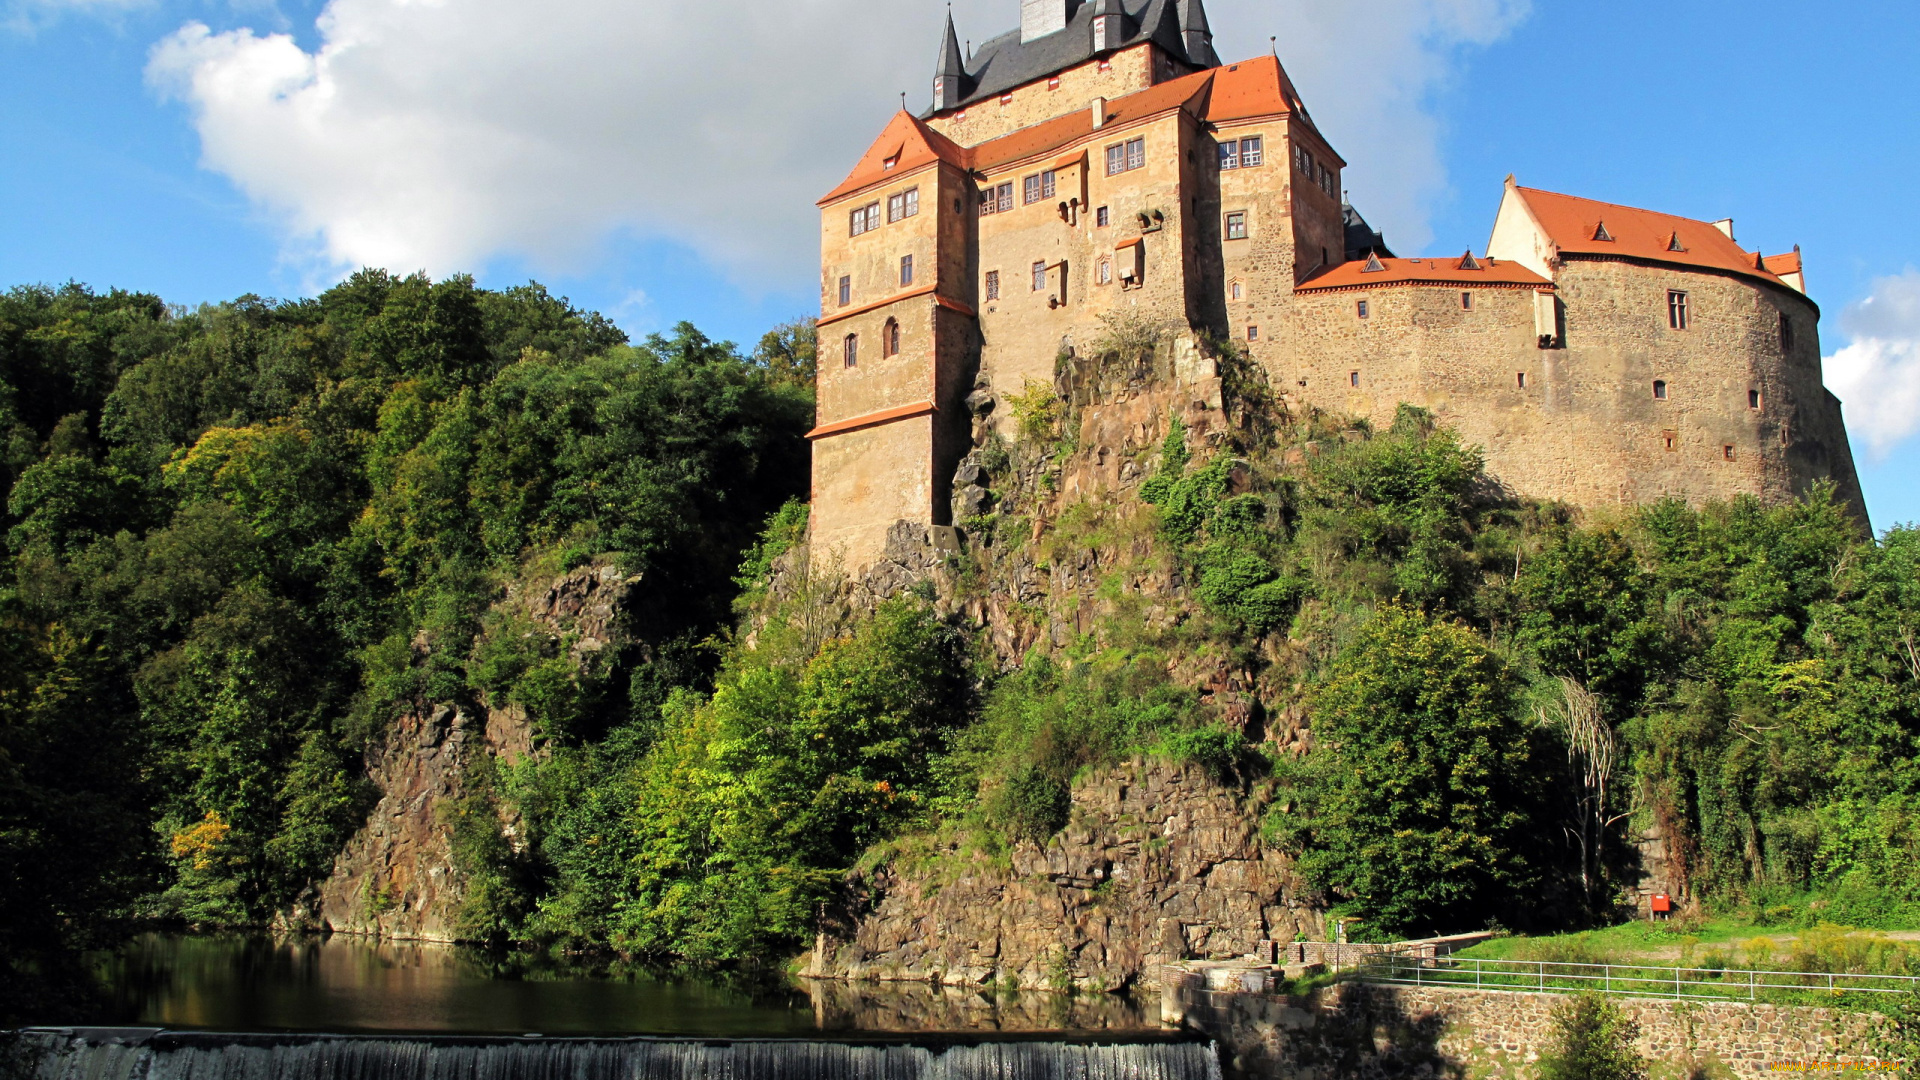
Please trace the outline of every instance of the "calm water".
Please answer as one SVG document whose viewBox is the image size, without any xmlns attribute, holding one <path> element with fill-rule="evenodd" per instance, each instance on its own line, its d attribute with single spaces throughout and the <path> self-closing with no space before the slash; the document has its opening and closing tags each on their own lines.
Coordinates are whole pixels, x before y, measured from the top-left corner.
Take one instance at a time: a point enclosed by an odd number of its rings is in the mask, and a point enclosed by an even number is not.
<svg viewBox="0 0 1920 1080">
<path fill-rule="evenodd" d="M 798 1036 L 820 1032 L 971 1031 L 1146 1031 L 1159 1026 L 1131 999 L 1026 993 L 1002 996 L 921 986 L 877 987 L 655 972 L 558 970 L 502 961 L 482 953 L 452 947 L 345 939 L 151 936 L 142 938 L 107 963 L 111 1023 L 181 1029 L 355 1033 L 658 1034 L 725 1036 Z M 48 1016 L 41 1023 L 71 1023 L 70 1018 Z"/>
</svg>

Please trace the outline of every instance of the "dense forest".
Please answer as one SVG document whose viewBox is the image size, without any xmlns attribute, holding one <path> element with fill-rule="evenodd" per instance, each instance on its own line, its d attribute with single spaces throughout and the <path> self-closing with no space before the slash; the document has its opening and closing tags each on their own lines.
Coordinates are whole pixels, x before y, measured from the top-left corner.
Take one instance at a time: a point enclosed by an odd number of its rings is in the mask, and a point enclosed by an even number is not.
<svg viewBox="0 0 1920 1080">
<path fill-rule="evenodd" d="M 0 981 L 21 996 L 84 980 L 69 959 L 143 925 L 265 926 L 323 877 L 372 804 L 363 758 L 402 712 L 432 701 L 514 702 L 534 723 L 540 752 L 473 780 L 480 807 L 455 822 L 456 849 L 472 882 L 460 918 L 476 942 L 665 959 L 759 961 L 793 954 L 849 870 L 904 836 L 944 831 L 987 851 L 1059 830 L 1077 774 L 1140 753 L 1196 761 L 1237 786 L 1331 906 L 1378 934 L 1611 922 L 1641 834 L 1666 836 L 1698 897 L 1763 916 L 1881 924 L 1920 916 L 1920 533 L 1901 528 L 1873 538 L 1822 490 L 1791 506 L 1663 504 L 1599 515 L 1516 502 L 1488 483 L 1478 454 L 1413 408 L 1388 432 L 1281 413 L 1248 384 L 1239 401 L 1258 417 L 1232 446 L 1188 440 L 1176 417 L 1126 505 L 1065 507 L 1044 537 L 1026 521 L 1075 449 L 1071 410 L 1041 387 L 1018 400 L 1022 436 L 985 447 L 1003 481 L 960 576 L 992 589 L 986 552 L 1035 543 L 1049 559 L 1129 531 L 1191 587 L 1191 613 L 1170 627 L 1121 612 L 1097 635 L 1005 662 L 926 588 L 862 609 L 839 602 L 831 567 L 799 582 L 814 355 L 810 323 L 776 327 L 749 353 L 683 326 L 640 342 L 534 285 L 501 291 L 365 271 L 310 301 L 241 300 L 187 311 L 142 294 L 24 286 L 0 297 L 0 482 L 8 491 L 0 601 Z M 600 561 L 641 582 L 623 648 L 584 666 L 496 623 L 509 584 Z M 1312 752 L 1293 754 L 1220 717 L 1168 659 L 1200 652 L 1287 675 L 1315 731 Z M 524 844 L 502 840 L 500 806 L 524 822 Z"/>
</svg>

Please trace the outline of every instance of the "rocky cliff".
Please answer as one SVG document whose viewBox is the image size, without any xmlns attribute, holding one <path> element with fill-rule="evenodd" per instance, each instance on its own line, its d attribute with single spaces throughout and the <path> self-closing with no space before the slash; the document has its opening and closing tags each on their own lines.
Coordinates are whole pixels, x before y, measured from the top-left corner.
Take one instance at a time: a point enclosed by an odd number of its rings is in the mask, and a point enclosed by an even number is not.
<svg viewBox="0 0 1920 1080">
<path fill-rule="evenodd" d="M 1225 959 L 1255 954 L 1263 943 L 1319 932 L 1322 916 L 1296 899 L 1303 893 L 1286 857 L 1259 840 L 1256 813 L 1239 790 L 1220 784 L 1196 767 L 1139 759 L 1077 783 L 1069 825 L 1045 844 L 1022 841 L 1003 856 L 962 850 L 955 840 L 892 861 L 852 882 L 853 901 L 836 928 L 822 934 L 808 969 L 813 977 L 974 985 L 1014 983 L 1022 987 L 1103 989 L 1156 985 L 1162 964 L 1186 958 Z"/>
<path fill-rule="evenodd" d="M 367 775 L 380 793 L 378 804 L 335 862 L 332 874 L 319 888 L 317 900 L 294 921 L 335 931 L 450 942 L 460 937 L 459 916 L 467 885 L 454 854 L 454 814 L 485 811 L 469 803 L 477 771 L 496 760 L 511 764 L 539 751 L 537 733 L 521 706 L 478 701 L 422 702 L 402 713 L 367 758 Z M 630 592 L 637 583 L 612 566 L 597 564 L 578 568 L 557 578 L 509 588 L 499 606 L 526 618 L 506 625 L 532 626 L 546 652 L 565 653 L 577 668 L 623 643 L 622 618 Z M 512 843 L 520 830 L 510 813 L 502 812 L 501 830 Z M 416 652 L 432 648 L 431 642 L 416 641 Z"/>
</svg>

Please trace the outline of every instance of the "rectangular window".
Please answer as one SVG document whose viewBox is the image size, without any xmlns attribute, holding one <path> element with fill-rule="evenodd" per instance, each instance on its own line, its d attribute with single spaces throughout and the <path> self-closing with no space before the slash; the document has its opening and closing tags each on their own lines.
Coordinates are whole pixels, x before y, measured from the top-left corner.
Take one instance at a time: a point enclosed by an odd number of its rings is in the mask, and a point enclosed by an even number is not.
<svg viewBox="0 0 1920 1080">
<path fill-rule="evenodd" d="M 1335 183 L 1333 173 L 1323 165 L 1318 168 L 1319 187 L 1330 196 L 1335 195 Z"/>
<path fill-rule="evenodd" d="M 842 276 L 838 283 L 838 304 L 843 307 L 849 305 L 851 301 L 851 276 Z"/>
<path fill-rule="evenodd" d="M 1677 432 L 1669 430 L 1663 432 L 1663 444 L 1665 452 L 1677 452 L 1678 444 L 1678 439 Z"/>
<path fill-rule="evenodd" d="M 1792 350 L 1794 342 L 1793 325 L 1791 317 L 1782 312 L 1779 323 L 1779 333 L 1782 352 Z"/>
<path fill-rule="evenodd" d="M 1013 182 L 1007 182 L 999 185 L 996 192 L 999 212 L 1010 212 L 1014 206 Z"/>
<path fill-rule="evenodd" d="M 1008 182 L 999 185 L 986 187 L 981 192 L 981 216 L 986 216 L 1001 212 L 1010 211 L 1013 207 L 1013 184 Z"/>
<path fill-rule="evenodd" d="M 1748 404 L 1750 409 L 1755 410 L 1761 409 L 1762 405 L 1762 399 L 1761 392 L 1756 389 L 1750 389 L 1748 393 Z"/>
<path fill-rule="evenodd" d="M 919 197 L 917 188 L 891 196 L 888 201 L 887 220 L 892 223 L 917 215 L 919 208 Z"/>
<path fill-rule="evenodd" d="M 1144 138 L 1136 138 L 1126 143 L 1126 164 L 1128 171 L 1144 167 L 1145 161 Z"/>
<path fill-rule="evenodd" d="M 1048 90 L 1059 90 L 1061 83 L 1061 79 L 1057 76 L 1049 77 L 1048 84 Z"/>
<path fill-rule="evenodd" d="M 1295 144 L 1295 158 L 1296 166 L 1310 178 L 1314 175 L 1314 161 L 1312 155 L 1302 146 Z"/>
<path fill-rule="evenodd" d="M 858 351 L 858 335 L 849 334 L 843 340 L 843 365 L 847 368 L 857 367 Z"/>
<path fill-rule="evenodd" d="M 1360 300 L 1357 304 L 1357 314 L 1360 319 L 1366 319 L 1370 318 L 1370 309 L 1368 300 Z"/>
<path fill-rule="evenodd" d="M 1236 301 L 1243 299 L 1244 293 L 1242 283 L 1235 281 L 1230 286 L 1230 298 Z"/>
<path fill-rule="evenodd" d="M 1517 373 L 1517 387 L 1520 389 L 1525 389 L 1527 385 L 1527 375 L 1523 372 L 1521 373 Z"/>
<path fill-rule="evenodd" d="M 878 228 L 880 223 L 880 204 L 876 202 L 852 211 L 850 218 L 850 235 L 857 236 Z"/>
<path fill-rule="evenodd" d="M 1247 238 L 1247 214 L 1243 211 L 1227 213 L 1225 219 L 1225 239 L 1230 240 L 1239 240 Z"/>
<path fill-rule="evenodd" d="M 1473 306 L 1473 295 L 1469 292 L 1461 292 L 1461 308 L 1464 310 L 1472 310 Z"/>
<path fill-rule="evenodd" d="M 1264 161 L 1263 138 L 1259 136 L 1244 138 L 1240 143 L 1240 165 L 1244 168 L 1252 168 L 1262 166 Z"/>
<path fill-rule="evenodd" d="M 1115 175 L 1143 167 L 1145 163 L 1144 137 L 1108 147 L 1106 152 L 1107 166 L 1107 175 Z"/>
<path fill-rule="evenodd" d="M 1240 168 L 1240 143 L 1236 140 L 1228 140 L 1219 144 L 1219 166 L 1221 170 L 1233 170 Z"/>
<path fill-rule="evenodd" d="M 1106 171 L 1108 176 L 1117 175 L 1125 171 L 1125 145 L 1115 145 L 1107 148 L 1106 153 Z"/>
<path fill-rule="evenodd" d="M 1057 191 L 1057 173 L 1051 169 L 1041 174 L 1042 188 L 1042 198 L 1053 198 Z"/>
<path fill-rule="evenodd" d="M 1000 99 L 1000 104 L 1003 106 L 1008 106 L 1012 104 L 1013 100 L 1013 93 L 1004 93 Z"/>
<path fill-rule="evenodd" d="M 1023 200 L 1026 205 L 1039 201 L 1042 197 L 1041 192 L 1042 188 L 1040 175 L 1026 177 L 1023 183 Z"/>
<path fill-rule="evenodd" d="M 1109 207 L 1104 206 L 1097 208 L 1096 215 L 1096 226 L 1102 228 L 1109 227 L 1111 223 L 1111 212 Z"/>
<path fill-rule="evenodd" d="M 1663 380 L 1656 380 L 1653 384 L 1653 396 L 1655 400 L 1667 400 L 1669 395 L 1668 388 L 1668 384 Z"/>
<path fill-rule="evenodd" d="M 1254 341 L 1259 339 L 1259 326 L 1249 326 L 1247 329 L 1247 341 Z"/>
<path fill-rule="evenodd" d="M 1112 279 L 1112 265 L 1110 260 L 1102 259 L 1098 265 L 1097 276 L 1097 283 L 1103 285 L 1110 284 Z"/>
<path fill-rule="evenodd" d="M 1045 262 L 1037 262 L 1032 265 L 1032 291 L 1039 292 L 1047 289 L 1047 271 Z"/>
<path fill-rule="evenodd" d="M 1736 460 L 1736 451 L 1734 445 L 1728 444 L 1723 446 L 1723 459 L 1727 461 L 1732 461 Z"/>
<path fill-rule="evenodd" d="M 1674 330 L 1687 330 L 1690 324 L 1690 313 L 1687 293 L 1683 291 L 1669 291 L 1668 295 L 1670 328 Z"/>
<path fill-rule="evenodd" d="M 1350 386 L 1354 388 L 1359 388 L 1361 384 L 1360 372 L 1356 371 L 1352 371 L 1349 376 Z"/>
<path fill-rule="evenodd" d="M 991 300 L 997 300 L 1000 296 L 1000 271 L 987 271 L 985 282 L 986 299 Z"/>
<path fill-rule="evenodd" d="M 910 254 L 902 257 L 900 264 L 900 286 L 904 288 L 912 285 L 914 281 L 914 257 Z"/>
</svg>

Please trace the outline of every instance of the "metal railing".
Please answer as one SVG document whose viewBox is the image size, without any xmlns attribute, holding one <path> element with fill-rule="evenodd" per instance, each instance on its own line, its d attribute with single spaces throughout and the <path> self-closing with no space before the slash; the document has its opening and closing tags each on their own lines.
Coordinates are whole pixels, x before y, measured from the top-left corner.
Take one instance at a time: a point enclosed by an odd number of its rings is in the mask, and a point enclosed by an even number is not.
<svg viewBox="0 0 1920 1080">
<path fill-rule="evenodd" d="M 1425 958 L 1400 954 L 1379 954 L 1349 969 L 1349 977 L 1365 982 L 1523 992 L 1587 991 L 1610 995 L 1683 999 L 1752 1001 L 1787 996 L 1803 1001 L 1806 995 L 1839 997 L 1850 994 L 1920 994 L 1920 976 L 1669 967 L 1650 965 L 1577 963 L 1459 958 Z"/>
</svg>

